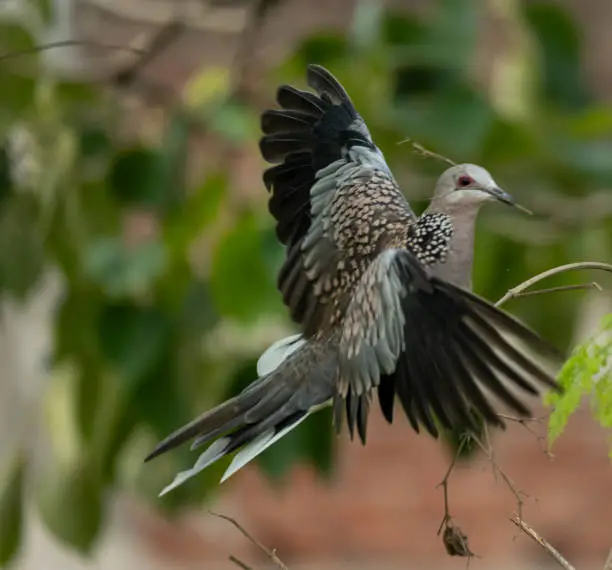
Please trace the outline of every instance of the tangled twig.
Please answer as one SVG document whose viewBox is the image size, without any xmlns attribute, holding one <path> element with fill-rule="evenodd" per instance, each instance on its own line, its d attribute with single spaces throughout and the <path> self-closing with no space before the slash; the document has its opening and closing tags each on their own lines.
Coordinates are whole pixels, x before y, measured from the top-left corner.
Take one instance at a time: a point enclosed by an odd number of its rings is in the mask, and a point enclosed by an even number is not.
<svg viewBox="0 0 612 570">
<path fill-rule="evenodd" d="M 279 558 L 275 549 L 270 549 L 268 548 L 252 536 L 240 523 L 233 518 L 223 514 L 212 512 L 214 511 L 208 511 L 210 515 L 224 520 L 232 524 L 236 528 L 255 546 L 260 550 L 265 553 L 272 563 L 280 570 L 288 570 L 288 568 Z M 240 566 L 244 569 L 250 570 L 249 566 L 232 555 L 230 559 L 236 564 Z"/>
</svg>

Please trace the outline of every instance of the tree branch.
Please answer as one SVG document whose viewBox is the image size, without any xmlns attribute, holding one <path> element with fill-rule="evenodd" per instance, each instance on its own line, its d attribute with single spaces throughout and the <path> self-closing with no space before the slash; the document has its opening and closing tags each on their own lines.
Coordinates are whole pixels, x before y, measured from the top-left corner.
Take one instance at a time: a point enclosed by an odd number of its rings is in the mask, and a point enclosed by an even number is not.
<svg viewBox="0 0 612 570">
<path fill-rule="evenodd" d="M 603 570 L 612 570 L 612 549 L 611 549 L 606 560 Z"/>
<path fill-rule="evenodd" d="M 516 525 L 519 529 L 537 543 L 565 570 L 576 570 L 574 566 L 570 563 L 547 541 L 542 537 L 519 516 L 515 515 L 510 518 L 511 522 Z"/>
<path fill-rule="evenodd" d="M 18 50 L 2 54 L 0 54 L 0 62 L 22 56 L 29 55 L 53 49 L 76 46 L 88 46 L 103 49 L 120 51 L 142 56 L 145 52 L 141 49 L 135 47 L 101 43 L 99 42 L 84 40 L 64 40 L 62 41 L 50 42 L 43 45 L 35 46 L 26 49 Z"/>
<path fill-rule="evenodd" d="M 519 489 L 509 476 L 505 472 L 499 465 L 493 455 L 493 451 L 490 442 L 488 446 L 485 446 L 474 434 L 473 437 L 474 440 L 485 454 L 493 468 L 494 472 L 500 476 L 508 488 L 514 496 L 516 500 L 519 517 L 522 517 L 522 511 L 525 497 L 527 496 L 525 492 Z"/>
<path fill-rule="evenodd" d="M 552 276 L 575 270 L 581 270 L 592 269 L 606 271 L 612 273 L 612 265 L 601 262 L 576 262 L 555 267 L 539 274 L 523 282 L 511 289 L 501 298 L 494 304 L 498 307 L 510 300 L 518 297 L 525 296 L 525 291 L 537 283 Z M 557 288 L 552 288 L 552 291 L 558 291 L 563 289 Z M 596 284 L 595 286 L 591 285 L 592 289 L 600 287 Z M 550 292 L 544 290 L 541 292 Z"/>
<path fill-rule="evenodd" d="M 218 513 L 212 511 L 208 511 L 209 514 L 213 516 L 227 521 L 235 527 L 255 546 L 260 550 L 265 553 L 272 563 L 280 570 L 288 570 L 288 568 L 278 557 L 275 549 L 270 550 L 255 538 L 237 521 L 229 516 Z M 236 563 L 235 559 L 231 560 Z"/>
<path fill-rule="evenodd" d="M 244 562 L 233 555 L 230 555 L 228 558 L 230 561 L 243 570 L 254 570 L 252 567 L 245 563 Z"/>
</svg>

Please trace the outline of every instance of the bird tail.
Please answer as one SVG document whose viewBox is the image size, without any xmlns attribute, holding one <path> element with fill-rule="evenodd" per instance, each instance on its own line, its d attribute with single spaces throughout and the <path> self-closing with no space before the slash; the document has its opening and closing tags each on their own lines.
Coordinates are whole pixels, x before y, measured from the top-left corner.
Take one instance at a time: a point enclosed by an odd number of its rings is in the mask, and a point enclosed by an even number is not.
<svg viewBox="0 0 612 570">
<path fill-rule="evenodd" d="M 308 342 L 299 335 L 294 335 L 276 343 L 263 354 L 258 363 L 259 378 L 236 396 L 213 408 L 161 441 L 144 460 L 148 461 L 192 439 L 191 449 L 210 443 L 191 469 L 179 473 L 175 478 L 159 495 L 166 494 L 226 455 L 238 451 L 222 478 L 221 483 L 297 426 L 312 413 L 328 405 L 333 397 L 337 350 L 330 346 L 317 344 L 313 341 Z"/>
<path fill-rule="evenodd" d="M 333 163 L 344 158 L 348 149 L 356 145 L 363 146 L 378 152 L 364 123 L 352 103 L 349 96 L 337 79 L 321 66 L 309 65 L 307 69 L 307 82 L 316 94 L 287 85 L 280 86 L 277 92 L 277 101 L 281 108 L 266 110 L 261 117 L 261 128 L 264 134 L 260 142 L 260 150 L 264 160 L 277 165 L 264 171 L 264 182 L 271 194 L 269 209 L 277 222 L 277 235 L 282 244 L 289 245 L 293 241 L 292 236 L 303 236 L 310 224 L 310 189 L 314 184 L 318 172 Z"/>
</svg>

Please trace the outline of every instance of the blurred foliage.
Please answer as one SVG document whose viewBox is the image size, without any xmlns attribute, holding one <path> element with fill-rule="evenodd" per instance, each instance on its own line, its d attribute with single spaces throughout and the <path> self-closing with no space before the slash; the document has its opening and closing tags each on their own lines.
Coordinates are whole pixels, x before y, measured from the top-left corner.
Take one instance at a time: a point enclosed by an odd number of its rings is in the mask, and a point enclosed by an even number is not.
<svg viewBox="0 0 612 570">
<path fill-rule="evenodd" d="M 226 463 L 211 467 L 191 483 L 159 500 L 155 496 L 177 471 L 189 467 L 194 459 L 187 449 L 166 455 L 143 468 L 142 459 L 154 443 L 207 407 L 235 393 L 254 378 L 256 356 L 279 335 L 277 323 L 290 327 L 274 281 L 283 253 L 266 210 L 267 199 L 259 177 L 253 183 L 260 191 L 260 200 L 236 200 L 231 160 L 220 160 L 197 181 L 186 177 L 189 142 L 196 131 L 216 138 L 216 148 L 256 150 L 259 111 L 231 95 L 229 70 L 208 67 L 192 79 L 174 108 L 167 109 L 159 137 L 126 137 L 118 134 L 124 117 L 118 95 L 93 84 L 63 81 L 47 74 L 34 55 L 0 59 L 0 219 L 0 295 L 23 300 L 33 294 L 49 267 L 60 269 L 65 287 L 55 314 L 55 339 L 45 400 L 53 461 L 38 477 L 36 500 L 44 520 L 57 537 L 82 552 L 90 551 L 100 534 L 109 490 L 126 489 L 170 512 L 203 500 L 214 490 Z M 580 207 L 592 192 L 612 188 L 612 106 L 597 99 L 583 77 L 582 39 L 573 19 L 558 6 L 545 1 L 516 2 L 504 12 L 504 24 L 519 31 L 520 43 L 498 53 L 491 90 L 480 88 L 470 75 L 484 3 L 474 0 L 439 0 L 429 19 L 383 10 L 376 1 L 360 1 L 349 34 L 319 33 L 300 43 L 292 55 L 266 78 L 266 96 L 271 97 L 278 82 L 303 84 L 305 64 L 315 62 L 328 66 L 343 81 L 414 206 L 422 208 L 442 164 L 417 157 L 398 142 L 407 136 L 454 159 L 485 164 L 501 184 L 539 214 L 528 220 L 519 213 L 491 207 L 480 218 L 474 278 L 475 291 L 493 300 L 532 274 L 569 261 L 611 258 L 612 228 L 603 208 Z M 260 466 L 276 482 L 298 461 L 313 461 L 320 473 L 333 473 L 333 437 L 328 414 L 319 413 L 257 459 Z M 569 347 L 582 294 L 569 292 L 517 301 L 509 308 L 560 347 Z M 0 487 L 0 563 L 6 563 L 19 548 L 22 480 L 28 463 L 21 451 Z M 580 393 L 605 385 L 589 384 L 594 360 L 580 347 L 561 375 L 569 389 L 567 399 L 559 402 L 553 436 L 560 432 Z M 11 21 L 0 25 L 0 54 L 26 50 L 36 45 L 26 28 Z M 43 22 L 49 20 L 50 2 L 34 1 Z M 551 286 L 575 283 L 575 275 L 563 274 L 551 280 Z M 144 221 L 146 231 L 136 239 L 129 228 Z M 603 423 L 609 427 L 609 409 L 597 408 Z"/>
</svg>

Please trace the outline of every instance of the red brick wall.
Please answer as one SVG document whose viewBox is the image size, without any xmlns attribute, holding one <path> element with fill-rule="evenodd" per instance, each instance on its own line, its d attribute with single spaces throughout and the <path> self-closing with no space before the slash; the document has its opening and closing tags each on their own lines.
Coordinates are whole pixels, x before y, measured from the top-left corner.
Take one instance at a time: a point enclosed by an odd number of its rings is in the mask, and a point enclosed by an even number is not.
<svg viewBox="0 0 612 570">
<path fill-rule="evenodd" d="M 277 548 L 283 561 L 293 569 L 308 563 L 319 569 L 364 567 L 375 568 L 463 567 L 462 560 L 448 557 L 436 532 L 443 513 L 442 489 L 435 489 L 447 469 L 449 458 L 441 446 L 426 436 L 416 436 L 402 418 L 391 428 L 377 414 L 373 414 L 368 446 L 364 447 L 343 440 L 339 447 L 336 473 L 330 484 L 317 479 L 309 468 L 296 468 L 281 490 L 272 489 L 255 467 L 249 467 L 224 484 L 213 509 L 234 517 L 267 546 Z M 518 424 L 493 438 L 497 461 L 521 489 L 528 493 L 523 510 L 524 518 L 579 568 L 601 568 L 612 543 L 612 468 L 609 461 L 606 436 L 590 419 L 588 413 L 581 412 L 572 420 L 569 430 L 554 447 L 555 459 L 547 458 L 535 436 Z M 507 518 L 515 509 L 516 500 L 501 480 L 496 481 L 484 456 L 476 463 L 458 468 L 449 484 L 451 513 L 470 538 L 470 546 L 483 559 L 472 562 L 482 567 L 540 565 L 549 562 L 544 553 L 516 530 Z M 254 564 L 264 561 L 261 554 L 227 523 L 197 512 L 182 524 L 168 524 L 147 517 L 143 537 L 159 556 L 199 568 L 232 568 L 226 557 L 231 553 Z"/>
</svg>

